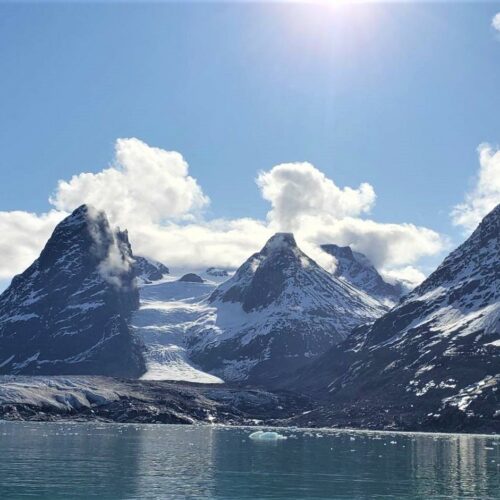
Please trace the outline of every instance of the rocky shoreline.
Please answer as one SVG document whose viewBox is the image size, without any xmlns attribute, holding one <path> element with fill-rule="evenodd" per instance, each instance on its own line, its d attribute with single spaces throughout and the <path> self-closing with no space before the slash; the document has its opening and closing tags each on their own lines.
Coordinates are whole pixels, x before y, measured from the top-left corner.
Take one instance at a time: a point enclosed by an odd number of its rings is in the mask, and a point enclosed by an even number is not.
<svg viewBox="0 0 500 500">
<path fill-rule="evenodd" d="M 91 376 L 50 377 L 4 376 L 0 378 L 0 419 L 12 421 L 29 421 L 52 422 L 56 421 L 177 424 L 265 425 L 269 426 L 346 428 L 378 430 L 500 434 L 500 419 L 472 417 L 456 409 L 449 409 L 441 414 L 439 419 L 428 417 L 423 409 L 417 413 L 412 408 L 394 407 L 371 408 L 359 406 L 333 407 L 299 394 L 285 391 L 271 392 L 263 389 L 213 384 L 194 384 L 179 382 L 131 380 Z"/>
<path fill-rule="evenodd" d="M 312 402 L 305 397 L 286 392 L 271 392 L 261 389 L 222 386 L 218 384 L 195 384 L 180 382 L 128 380 L 94 376 L 35 377 L 23 376 L 2 376 L 0 380 L 0 419 L 34 421 L 85 421 L 174 424 L 219 423 L 237 425 L 253 425 L 266 424 L 283 425 L 296 414 L 311 409 Z"/>
</svg>

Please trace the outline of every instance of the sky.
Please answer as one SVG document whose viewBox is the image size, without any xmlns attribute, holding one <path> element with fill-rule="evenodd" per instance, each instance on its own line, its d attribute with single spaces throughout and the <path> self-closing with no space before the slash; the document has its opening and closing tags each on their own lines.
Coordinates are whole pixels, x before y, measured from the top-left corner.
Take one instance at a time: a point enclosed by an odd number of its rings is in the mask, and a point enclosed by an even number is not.
<svg viewBox="0 0 500 500">
<path fill-rule="evenodd" d="M 387 278 L 422 279 L 462 240 L 500 199 L 500 15 L 500 2 L 360 3 L 327 1 L 312 3 L 134 3 L 90 4 L 83 2 L 0 3 L 0 255 L 0 285 L 29 265 L 37 255 L 57 222 L 84 201 L 106 210 L 113 223 L 129 229 L 134 250 L 176 267 L 237 266 L 275 231 L 294 231 L 301 246 L 327 268 L 336 265 L 317 249 L 320 243 L 348 244 L 367 254 Z"/>
</svg>

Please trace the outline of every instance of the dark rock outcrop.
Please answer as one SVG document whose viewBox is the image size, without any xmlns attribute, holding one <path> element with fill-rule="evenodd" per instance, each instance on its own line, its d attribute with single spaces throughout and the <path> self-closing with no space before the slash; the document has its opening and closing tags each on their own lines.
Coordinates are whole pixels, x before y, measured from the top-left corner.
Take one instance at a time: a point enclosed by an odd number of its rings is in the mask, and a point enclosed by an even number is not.
<svg viewBox="0 0 500 500">
<path fill-rule="evenodd" d="M 205 281 L 200 276 L 194 273 L 188 273 L 184 275 L 177 281 L 183 282 L 196 283 L 202 283 Z"/>
</svg>

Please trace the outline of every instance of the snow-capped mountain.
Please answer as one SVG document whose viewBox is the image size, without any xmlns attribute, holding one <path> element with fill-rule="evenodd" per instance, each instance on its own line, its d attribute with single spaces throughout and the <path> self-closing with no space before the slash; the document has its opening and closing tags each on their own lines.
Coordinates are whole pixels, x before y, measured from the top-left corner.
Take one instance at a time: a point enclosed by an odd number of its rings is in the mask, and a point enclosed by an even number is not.
<svg viewBox="0 0 500 500">
<path fill-rule="evenodd" d="M 439 427 L 448 418 L 463 419 L 464 428 L 476 418 L 500 419 L 500 204 L 480 222 L 481 223 L 471 236 L 445 259 L 441 265 L 418 287 L 402 299 L 396 307 L 369 326 L 359 328 L 343 343 L 335 347 L 315 362 L 295 379 L 294 385 L 310 390 L 315 389 L 334 401 L 334 406 L 355 404 L 374 414 L 386 411 L 410 419 L 427 419 L 427 425 Z"/>
<path fill-rule="evenodd" d="M 352 328 L 380 316 L 388 309 L 378 301 L 345 281 L 337 279 L 318 265 L 299 249 L 292 234 L 278 233 L 269 240 L 261 251 L 251 256 L 236 272 L 231 278 L 217 287 L 208 299 L 206 315 L 191 325 L 188 332 L 188 348 L 192 359 L 204 369 L 226 380 L 248 380 L 252 382 L 265 382 L 271 377 L 295 368 L 323 353 L 330 347 L 345 338 Z"/>
<path fill-rule="evenodd" d="M 169 269 L 163 264 L 157 261 L 141 256 L 133 256 L 133 261 L 132 266 L 136 277 L 139 283 L 151 283 L 160 280 L 169 274 Z"/>
<path fill-rule="evenodd" d="M 132 311 L 138 307 L 139 298 L 132 266 L 132 253 L 126 232 L 112 231 L 104 213 L 83 204 L 58 225 L 40 255 L 27 270 L 13 278 L 11 285 L 0 297 L 0 373 L 25 374 L 94 374 L 136 377 L 145 370 L 141 352 L 129 330 L 128 321 Z"/>
<path fill-rule="evenodd" d="M 343 247 L 333 244 L 325 244 L 320 246 L 323 251 L 336 258 L 337 264 L 334 275 L 339 278 L 347 281 L 368 294 L 382 301 L 393 305 L 398 302 L 402 295 L 408 291 L 403 284 L 399 282 L 392 284 L 385 281 L 370 261 L 364 254 L 354 251 L 348 246 Z"/>
</svg>

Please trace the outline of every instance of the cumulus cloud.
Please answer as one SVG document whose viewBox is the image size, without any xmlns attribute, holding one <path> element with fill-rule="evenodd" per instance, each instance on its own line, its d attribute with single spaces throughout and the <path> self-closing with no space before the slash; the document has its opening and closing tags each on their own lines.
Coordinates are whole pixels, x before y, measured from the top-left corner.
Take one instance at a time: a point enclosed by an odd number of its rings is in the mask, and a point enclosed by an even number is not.
<svg viewBox="0 0 500 500">
<path fill-rule="evenodd" d="M 271 203 L 272 208 L 268 215 L 270 222 L 284 231 L 293 231 L 299 227 L 301 217 L 310 215 L 319 216 L 324 214 L 333 215 L 340 219 L 347 216 L 356 216 L 371 209 L 375 201 L 376 196 L 373 188 L 370 184 L 363 183 L 356 190 L 349 187 L 341 189 L 332 180 L 327 178 L 322 172 L 309 163 L 288 163 L 277 165 L 267 172 L 261 172 L 257 178 L 257 183 L 261 191 L 263 198 Z"/>
<path fill-rule="evenodd" d="M 49 201 L 59 210 L 68 211 L 84 203 L 98 207 L 104 210 L 112 220 L 120 220 L 133 223 L 142 220 L 160 223 L 166 219 L 191 217 L 205 207 L 209 201 L 195 180 L 188 175 L 188 165 L 180 154 L 153 147 L 135 138 L 117 140 L 115 147 L 115 159 L 112 166 L 97 173 L 82 173 L 72 177 L 70 181 L 59 180 L 57 190 Z"/>
<path fill-rule="evenodd" d="M 497 13 L 492 19 L 492 27 L 496 30 L 500 32 L 500 13 Z"/>
<path fill-rule="evenodd" d="M 473 189 L 465 195 L 465 201 L 459 204 L 454 207 L 451 214 L 453 223 L 458 226 L 462 226 L 467 233 L 473 231 L 483 217 L 493 209 L 496 205 L 500 203 L 500 150 L 494 148 L 488 144 L 481 144 L 478 149 L 480 168 Z"/>
<path fill-rule="evenodd" d="M 331 271 L 335 266 L 335 259 L 320 250 L 319 245 L 328 242 L 351 246 L 369 257 L 375 265 L 389 276 L 409 276 L 412 269 L 414 281 L 417 274 L 415 267 L 421 257 L 438 254 L 446 245 L 446 239 L 430 229 L 409 224 L 384 224 L 365 218 L 374 205 L 376 197 L 373 187 L 365 183 L 356 188 L 340 187 L 310 163 L 294 163 L 282 164 L 259 173 L 256 181 L 263 197 L 271 206 L 265 221 L 247 218 L 206 220 L 202 211 L 209 204 L 209 199 L 189 172 L 188 165 L 180 154 L 152 147 L 137 139 L 119 139 L 116 144 L 116 155 L 109 167 L 97 173 L 82 173 L 66 181 L 60 181 L 50 200 L 56 209 L 40 216 L 23 212 L 0 212 L 0 228 L 6 236 L 0 247 L 5 258 L 0 262 L 0 279 L 21 271 L 35 259 L 56 223 L 80 204 L 87 203 L 106 211 L 112 224 L 128 229 L 131 243 L 135 253 L 157 259 L 174 268 L 202 269 L 210 266 L 237 267 L 252 253 L 260 249 L 268 238 L 276 231 L 294 231 L 300 247 L 321 265 Z"/>
<path fill-rule="evenodd" d="M 377 196 L 371 184 L 363 183 L 357 188 L 339 187 L 319 170 L 309 163 L 288 163 L 275 166 L 269 171 L 260 173 L 256 179 L 264 199 L 270 202 L 272 208 L 268 214 L 269 227 L 278 231 L 293 231 L 304 250 L 308 253 L 324 267 L 330 270 L 335 268 L 335 259 L 318 250 L 319 245 L 331 242 L 341 245 L 350 245 L 353 249 L 365 254 L 377 268 L 389 270 L 417 262 L 421 257 L 434 255 L 440 252 L 446 245 L 446 240 L 436 232 L 424 227 L 419 227 L 412 224 L 382 224 L 359 216 L 369 212 L 374 205 Z M 408 274 L 407 270 L 401 273 Z M 413 282 L 416 276 L 414 272 Z"/>
</svg>

